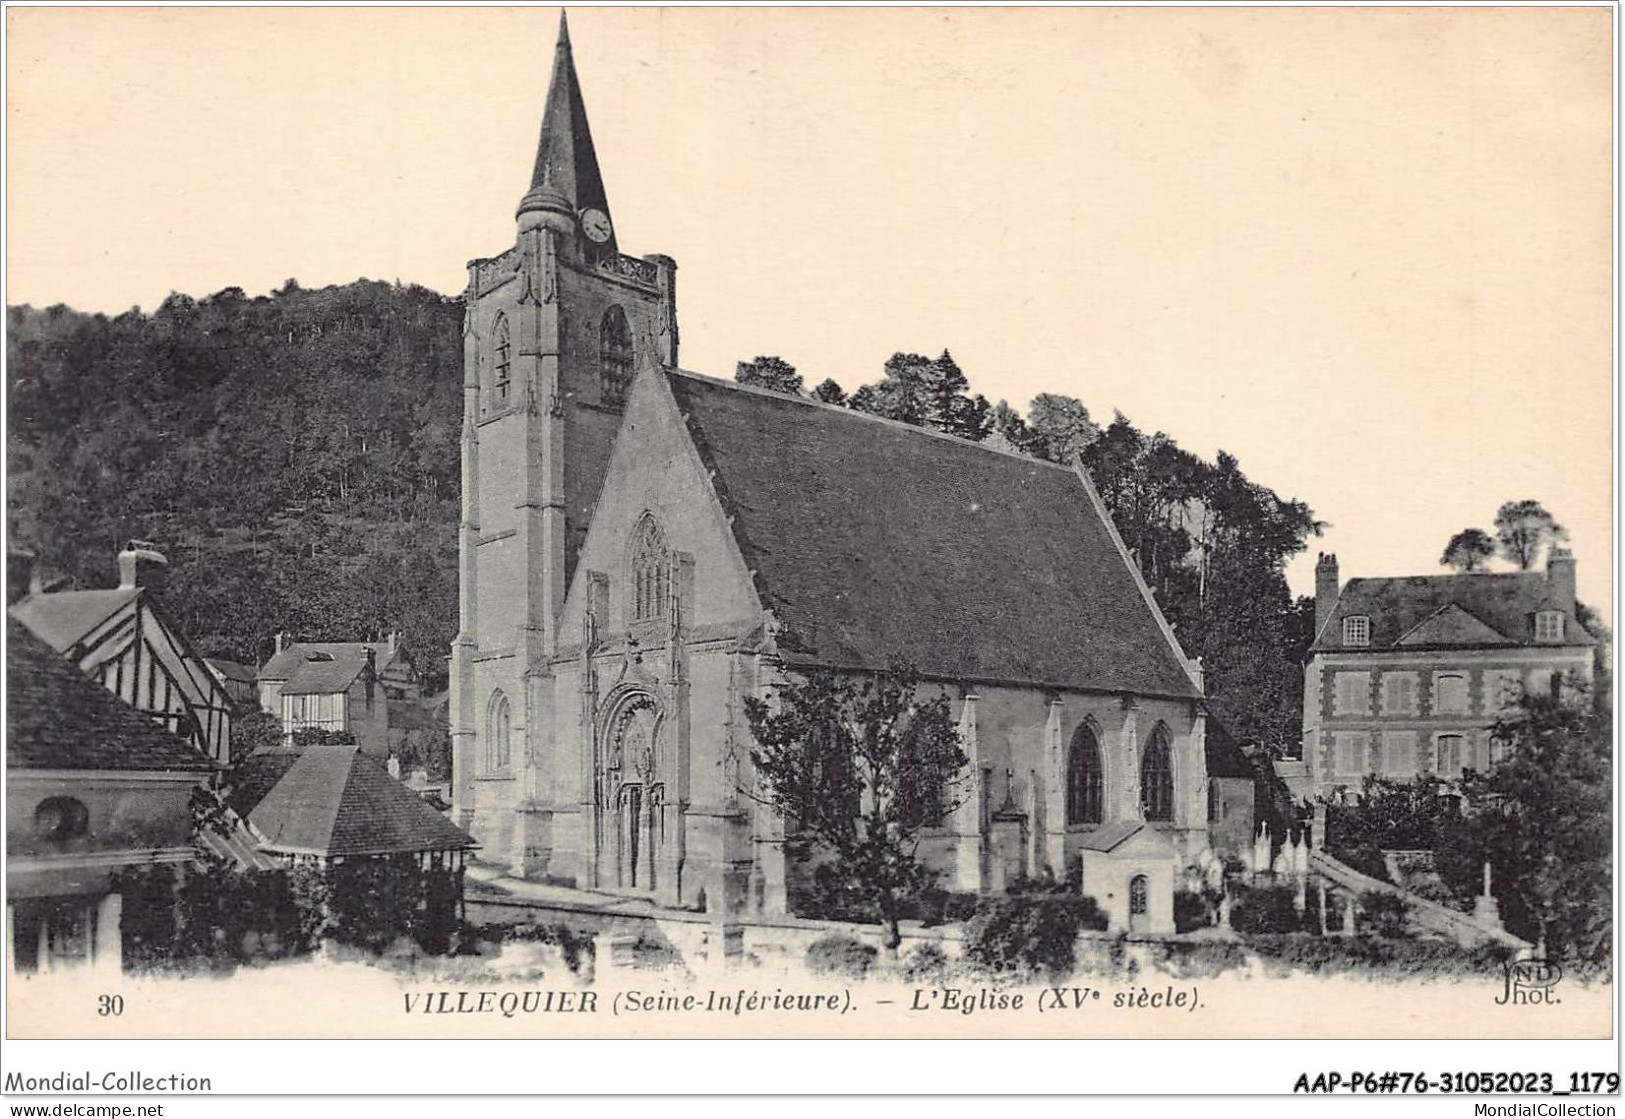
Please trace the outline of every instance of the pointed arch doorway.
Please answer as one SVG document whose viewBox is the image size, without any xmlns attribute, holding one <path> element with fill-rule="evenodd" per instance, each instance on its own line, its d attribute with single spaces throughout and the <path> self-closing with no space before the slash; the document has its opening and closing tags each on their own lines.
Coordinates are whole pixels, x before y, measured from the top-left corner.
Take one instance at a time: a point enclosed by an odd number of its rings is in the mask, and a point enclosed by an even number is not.
<svg viewBox="0 0 1625 1119">
<path fill-rule="evenodd" d="M 659 777 L 658 716 L 652 697 L 639 693 L 624 701 L 609 721 L 605 758 L 601 773 L 602 840 L 598 854 L 598 882 L 620 889 L 653 892 L 657 887 L 656 868 L 664 837 L 664 786 Z"/>
</svg>

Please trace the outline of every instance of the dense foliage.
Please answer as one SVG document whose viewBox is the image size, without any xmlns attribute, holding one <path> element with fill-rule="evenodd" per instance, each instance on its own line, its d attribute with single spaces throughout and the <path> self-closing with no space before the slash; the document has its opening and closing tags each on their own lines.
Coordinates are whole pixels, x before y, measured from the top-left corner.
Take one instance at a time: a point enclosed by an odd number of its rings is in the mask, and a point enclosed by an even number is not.
<svg viewBox="0 0 1625 1119">
<path fill-rule="evenodd" d="M 1048 889 L 1033 889 L 985 900 L 964 926 L 964 956 L 969 962 L 990 972 L 1059 979 L 1071 974 L 1076 964 L 1076 942 L 1083 930 L 1104 931 L 1109 924 L 1093 897 L 1078 894 L 1062 884 Z"/>
<path fill-rule="evenodd" d="M 753 696 L 743 700 L 754 742 L 751 752 L 758 798 L 788 820 L 786 848 L 798 858 L 827 856 L 826 871 L 870 907 L 887 927 L 887 946 L 897 946 L 904 901 L 930 886 L 932 876 L 916 856 L 921 832 L 948 819 L 964 799 L 968 763 L 944 696 L 922 699 L 919 675 L 904 666 L 868 677 L 817 671 L 791 677 L 776 688 L 771 704 Z"/>
<path fill-rule="evenodd" d="M 113 585 L 115 552 L 131 537 L 156 542 L 171 561 L 165 611 L 203 654 L 253 663 L 269 656 L 275 632 L 284 629 L 313 640 L 357 640 L 399 630 L 432 691 L 444 676 L 443 658 L 454 629 L 461 367 L 460 304 L 421 288 L 367 282 L 306 292 L 291 281 L 274 295 L 250 299 L 232 287 L 201 300 L 173 294 L 152 314 L 87 315 L 62 307 L 8 309 L 10 539 L 31 547 L 79 588 Z"/>
</svg>

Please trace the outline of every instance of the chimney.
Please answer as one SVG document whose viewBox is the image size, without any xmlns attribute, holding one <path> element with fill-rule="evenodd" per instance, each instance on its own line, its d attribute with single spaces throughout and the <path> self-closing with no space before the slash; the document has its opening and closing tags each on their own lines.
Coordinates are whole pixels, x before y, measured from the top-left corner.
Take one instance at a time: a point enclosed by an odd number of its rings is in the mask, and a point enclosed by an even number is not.
<svg viewBox="0 0 1625 1119">
<path fill-rule="evenodd" d="M 118 557 L 119 589 L 146 588 L 156 591 L 162 590 L 167 578 L 167 560 L 152 544 L 132 539 Z"/>
<path fill-rule="evenodd" d="M 1315 627 L 1317 635 L 1323 630 L 1330 619 L 1340 591 L 1339 570 L 1336 554 L 1320 553 L 1316 566 L 1315 613 Z"/>
<path fill-rule="evenodd" d="M 276 654 L 283 652 L 287 643 L 287 632 L 278 630 L 274 637 L 274 649 Z"/>
<path fill-rule="evenodd" d="M 1561 609 L 1572 614 L 1576 604 L 1576 565 L 1572 550 L 1554 546 L 1550 551 L 1547 564 L 1548 602 L 1553 609 Z"/>
<path fill-rule="evenodd" d="M 398 632 L 392 630 L 388 636 L 387 648 L 391 658 L 396 654 L 398 642 Z"/>
</svg>

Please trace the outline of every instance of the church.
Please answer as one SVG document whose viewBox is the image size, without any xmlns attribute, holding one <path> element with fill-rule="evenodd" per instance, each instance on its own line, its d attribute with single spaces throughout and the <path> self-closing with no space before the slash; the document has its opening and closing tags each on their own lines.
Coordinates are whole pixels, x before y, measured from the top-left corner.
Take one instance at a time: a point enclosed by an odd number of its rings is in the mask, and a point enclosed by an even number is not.
<svg viewBox="0 0 1625 1119">
<path fill-rule="evenodd" d="M 1023 876 L 1071 877 L 1130 927 L 1172 931 L 1172 882 L 1207 846 L 1206 731 L 1200 665 L 1185 658 L 1080 463 L 1064 467 L 809 399 L 740 385 L 681 370 L 674 260 L 621 252 L 562 18 L 531 183 L 518 204 L 514 246 L 470 265 L 465 299 L 459 614 L 451 668 L 455 820 L 519 877 L 647 896 L 663 905 L 782 915 L 802 873 L 783 851 L 784 823 L 751 797 L 751 735 L 742 703 L 795 671 L 875 672 L 905 659 L 951 699 L 975 789 L 950 820 L 928 832 L 920 851 L 948 889 L 986 891 Z"/>
</svg>

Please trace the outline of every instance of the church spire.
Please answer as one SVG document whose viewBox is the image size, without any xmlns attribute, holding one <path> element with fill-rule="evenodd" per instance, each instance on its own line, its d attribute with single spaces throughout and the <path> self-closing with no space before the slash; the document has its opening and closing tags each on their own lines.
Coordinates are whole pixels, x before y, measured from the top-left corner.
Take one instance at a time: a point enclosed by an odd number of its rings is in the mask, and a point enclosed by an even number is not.
<svg viewBox="0 0 1625 1119">
<path fill-rule="evenodd" d="M 599 219 L 593 223 L 609 233 L 604 248 L 614 252 L 613 232 L 608 221 L 608 206 L 574 63 L 566 14 L 561 11 L 552 75 L 547 96 L 531 183 L 519 206 L 518 215 L 524 227 L 526 214 L 566 214 L 572 219 L 584 218 L 588 211 L 596 211 Z M 600 240 L 594 229 L 593 240 Z"/>
</svg>

